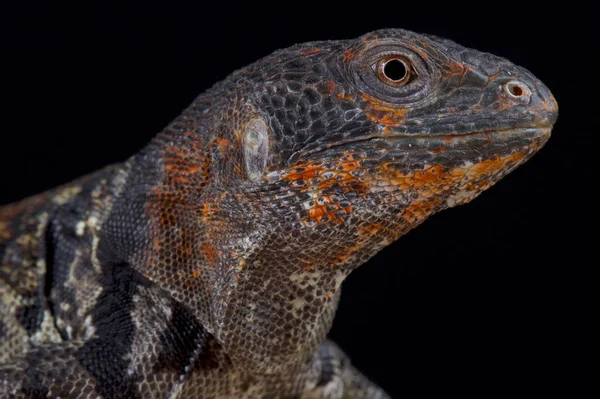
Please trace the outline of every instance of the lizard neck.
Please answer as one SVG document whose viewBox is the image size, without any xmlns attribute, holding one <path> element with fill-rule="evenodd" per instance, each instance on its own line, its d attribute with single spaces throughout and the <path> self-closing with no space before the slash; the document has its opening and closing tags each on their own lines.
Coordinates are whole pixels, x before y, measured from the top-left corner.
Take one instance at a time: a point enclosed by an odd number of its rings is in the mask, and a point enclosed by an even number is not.
<svg viewBox="0 0 600 399">
<path fill-rule="evenodd" d="M 167 127 L 139 152 L 127 161 L 127 175 L 123 190 L 116 199 L 103 229 L 106 233 L 103 242 L 102 250 L 107 258 L 126 263 L 170 294 L 175 299 L 192 310 L 201 323 L 210 333 L 214 324 L 211 312 L 211 300 L 210 289 L 212 278 L 205 266 L 207 258 L 198 244 L 204 236 L 204 225 L 199 215 L 202 211 L 199 196 L 211 177 L 212 157 L 211 152 L 212 144 L 208 142 L 205 125 L 195 104 Z"/>
<path fill-rule="evenodd" d="M 350 271 L 343 268 L 313 268 L 299 262 L 281 262 L 281 254 L 266 252 L 278 249 L 267 244 L 273 231 L 240 214 L 245 205 L 240 202 L 243 195 L 211 185 L 212 177 L 211 144 L 205 144 L 198 138 L 203 136 L 184 129 L 178 134 L 161 134 L 128 162 L 129 168 L 125 188 L 116 200 L 105 227 L 114 257 L 123 260 L 193 311 L 200 322 L 220 343 L 236 367 L 245 367 L 261 373 L 277 373 L 288 367 L 294 367 L 308 360 L 329 331 L 338 303 L 341 283 Z M 252 209 L 251 213 L 260 215 L 261 209 Z M 298 248 L 304 245 L 298 237 Z"/>
<path fill-rule="evenodd" d="M 339 270 L 323 270 L 307 268 L 303 266 L 291 268 L 287 265 L 279 263 L 278 257 L 273 257 L 271 262 L 256 261 L 238 262 L 235 267 L 226 267 L 222 270 L 234 270 L 219 281 L 215 293 L 219 299 L 213 302 L 215 306 L 213 312 L 218 323 L 217 336 L 231 358 L 233 363 L 243 368 L 263 373 L 277 373 L 288 367 L 293 368 L 307 361 L 317 348 L 324 340 L 331 327 L 338 304 L 341 291 L 340 284 L 347 274 Z"/>
</svg>

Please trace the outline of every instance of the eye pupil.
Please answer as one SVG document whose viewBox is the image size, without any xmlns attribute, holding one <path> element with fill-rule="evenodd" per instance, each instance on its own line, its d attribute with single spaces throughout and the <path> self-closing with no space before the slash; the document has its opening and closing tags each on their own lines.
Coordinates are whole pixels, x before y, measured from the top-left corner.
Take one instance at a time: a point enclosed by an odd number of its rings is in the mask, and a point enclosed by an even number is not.
<svg viewBox="0 0 600 399">
<path fill-rule="evenodd" d="M 405 63 L 400 60 L 396 59 L 392 59 L 385 63 L 383 70 L 383 74 L 389 79 L 396 82 L 402 80 L 406 77 L 408 72 Z"/>
<path fill-rule="evenodd" d="M 393 55 L 380 59 L 374 67 L 376 73 L 380 80 L 387 85 L 394 87 L 399 87 L 405 85 L 415 77 L 410 75 L 413 71 L 409 60 L 399 56 Z"/>
</svg>

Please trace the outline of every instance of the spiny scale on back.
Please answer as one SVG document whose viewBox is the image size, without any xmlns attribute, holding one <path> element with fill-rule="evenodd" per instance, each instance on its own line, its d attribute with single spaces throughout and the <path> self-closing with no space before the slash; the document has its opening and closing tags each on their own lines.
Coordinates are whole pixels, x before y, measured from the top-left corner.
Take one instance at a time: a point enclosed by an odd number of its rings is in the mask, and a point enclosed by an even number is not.
<svg viewBox="0 0 600 399">
<path fill-rule="evenodd" d="M 281 50 L 235 73 L 203 94 L 147 146 L 129 160 L 52 191 L 0 209 L 0 387 L 0 397 L 76 397 L 133 398 L 301 397 L 305 398 L 386 397 L 383 392 L 353 368 L 340 350 L 326 339 L 345 277 L 377 252 L 439 210 L 468 202 L 533 155 L 547 140 L 557 115 L 557 104 L 546 87 L 529 72 L 501 58 L 461 47 L 450 41 L 400 30 L 381 30 L 353 40 L 308 43 Z"/>
</svg>

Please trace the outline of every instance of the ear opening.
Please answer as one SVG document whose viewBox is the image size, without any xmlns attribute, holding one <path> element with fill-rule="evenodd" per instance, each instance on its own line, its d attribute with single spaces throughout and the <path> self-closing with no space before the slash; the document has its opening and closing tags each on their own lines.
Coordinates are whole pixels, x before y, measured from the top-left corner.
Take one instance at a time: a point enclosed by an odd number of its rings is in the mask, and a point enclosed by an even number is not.
<svg viewBox="0 0 600 399">
<path fill-rule="evenodd" d="M 250 180 L 259 180 L 264 174 L 267 162 L 269 147 L 269 141 L 268 128 L 265 122 L 262 118 L 254 118 L 246 126 L 243 137 L 242 142 L 246 173 Z"/>
</svg>

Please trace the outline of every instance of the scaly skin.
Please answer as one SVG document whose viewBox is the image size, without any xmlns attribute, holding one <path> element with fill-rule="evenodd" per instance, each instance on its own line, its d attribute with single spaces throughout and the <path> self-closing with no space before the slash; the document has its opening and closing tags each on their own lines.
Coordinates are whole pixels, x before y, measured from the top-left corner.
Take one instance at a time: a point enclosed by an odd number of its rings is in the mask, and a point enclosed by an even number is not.
<svg viewBox="0 0 600 399">
<path fill-rule="evenodd" d="M 281 50 L 233 74 L 203 94 L 148 145 L 131 159 L 52 191 L 0 209 L 0 379 L 0 397 L 147 398 L 289 398 L 383 398 L 388 396 L 353 368 L 339 349 L 325 339 L 338 303 L 341 283 L 355 268 L 437 211 L 468 202 L 532 156 L 547 140 L 557 115 L 557 104 L 546 87 L 529 72 L 501 58 L 461 47 L 449 41 L 400 30 L 381 30 L 353 40 L 308 43 Z"/>
</svg>

